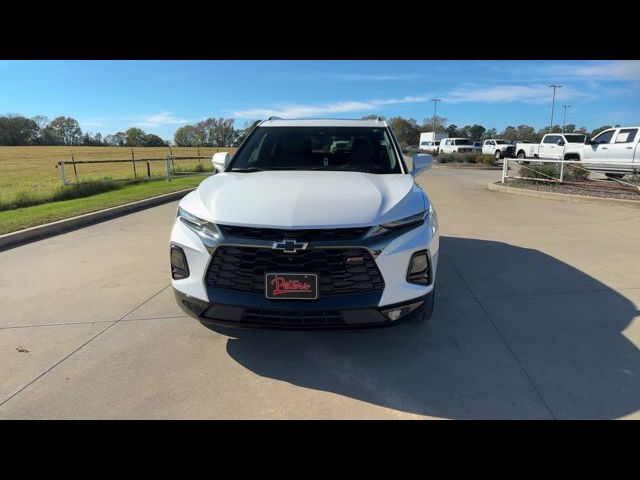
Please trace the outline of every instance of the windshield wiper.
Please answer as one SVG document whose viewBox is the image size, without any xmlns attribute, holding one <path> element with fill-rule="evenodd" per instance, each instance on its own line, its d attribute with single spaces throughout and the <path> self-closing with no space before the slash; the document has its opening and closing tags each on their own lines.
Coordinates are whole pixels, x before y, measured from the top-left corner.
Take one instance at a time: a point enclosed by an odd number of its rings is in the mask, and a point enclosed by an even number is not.
<svg viewBox="0 0 640 480">
<path fill-rule="evenodd" d="M 247 173 L 255 172 L 264 171 L 264 169 L 257 167 L 250 167 L 248 168 L 234 168 L 231 170 L 232 172 Z"/>
</svg>

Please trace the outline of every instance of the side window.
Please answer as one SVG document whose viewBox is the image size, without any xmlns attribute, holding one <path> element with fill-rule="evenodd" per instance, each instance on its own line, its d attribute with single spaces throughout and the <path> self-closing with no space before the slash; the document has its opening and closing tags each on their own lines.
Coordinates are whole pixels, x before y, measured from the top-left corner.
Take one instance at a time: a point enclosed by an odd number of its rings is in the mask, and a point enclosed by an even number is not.
<svg viewBox="0 0 640 480">
<path fill-rule="evenodd" d="M 608 130 L 603 132 L 598 135 L 593 139 L 593 143 L 603 144 L 607 144 L 611 143 L 612 138 L 614 133 L 615 133 L 615 130 Z"/>
<path fill-rule="evenodd" d="M 544 138 L 543 143 L 546 144 L 553 144 L 557 143 L 558 139 L 559 138 L 555 135 L 548 135 Z"/>
<path fill-rule="evenodd" d="M 491 141 L 488 143 L 492 146 L 495 146 L 496 145 L 495 141 Z"/>
<path fill-rule="evenodd" d="M 631 143 L 635 140 L 638 130 L 639 129 L 621 129 L 615 139 L 615 143 Z"/>
</svg>

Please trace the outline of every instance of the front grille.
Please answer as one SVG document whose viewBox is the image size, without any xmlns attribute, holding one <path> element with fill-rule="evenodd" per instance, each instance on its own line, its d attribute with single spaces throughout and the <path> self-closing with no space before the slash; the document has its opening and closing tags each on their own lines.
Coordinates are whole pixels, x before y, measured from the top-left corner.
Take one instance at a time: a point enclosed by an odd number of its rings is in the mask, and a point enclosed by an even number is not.
<svg viewBox="0 0 640 480">
<path fill-rule="evenodd" d="M 354 293 L 381 292 L 384 288 L 383 278 L 373 258 L 366 248 L 315 248 L 291 254 L 266 248 L 250 247 L 221 246 L 216 249 L 206 275 L 207 284 L 214 287 L 265 294 L 265 273 L 318 273 L 319 296 Z"/>
<path fill-rule="evenodd" d="M 345 324 L 339 311 L 332 310 L 319 310 L 315 311 L 311 310 L 292 311 L 284 310 L 258 309 L 248 309 L 243 316 L 243 321 L 255 324 L 278 326 L 320 326 L 341 325 Z"/>
<path fill-rule="evenodd" d="M 345 228 L 323 229 L 301 229 L 293 230 L 236 226 L 218 225 L 224 235 L 236 237 L 274 241 L 280 241 L 286 238 L 294 238 L 300 242 L 325 241 L 348 240 L 356 240 L 363 237 L 370 227 Z"/>
</svg>

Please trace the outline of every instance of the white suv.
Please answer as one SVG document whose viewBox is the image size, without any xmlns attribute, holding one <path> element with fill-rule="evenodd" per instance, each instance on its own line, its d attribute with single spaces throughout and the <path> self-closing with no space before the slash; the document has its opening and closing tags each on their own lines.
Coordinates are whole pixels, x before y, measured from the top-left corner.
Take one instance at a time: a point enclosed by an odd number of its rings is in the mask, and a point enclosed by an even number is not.
<svg viewBox="0 0 640 480">
<path fill-rule="evenodd" d="M 215 174 L 181 200 L 171 234 L 170 253 L 173 289 L 180 307 L 202 322 L 233 326 L 301 328 L 371 326 L 390 325 L 401 319 L 429 317 L 433 309 L 439 244 L 437 215 L 428 196 L 413 180 L 418 173 L 431 167 L 431 155 L 415 155 L 411 172 L 404 162 L 397 139 L 383 120 L 292 120 L 270 119 L 259 124 L 244 141 L 232 159 L 225 152 L 214 155 Z M 331 148 L 339 142 L 350 148 Z"/>
</svg>

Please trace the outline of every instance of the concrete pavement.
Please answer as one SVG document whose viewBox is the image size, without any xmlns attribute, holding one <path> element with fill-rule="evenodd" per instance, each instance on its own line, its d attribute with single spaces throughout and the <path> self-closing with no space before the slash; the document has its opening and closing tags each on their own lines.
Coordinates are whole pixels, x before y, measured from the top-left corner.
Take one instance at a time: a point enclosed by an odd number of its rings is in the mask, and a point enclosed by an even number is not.
<svg viewBox="0 0 640 480">
<path fill-rule="evenodd" d="M 296 332 L 212 330 L 181 314 L 169 287 L 168 238 L 176 204 L 161 206 L 0 253 L 0 418 L 617 418 L 640 418 L 640 261 L 636 246 L 640 231 L 640 214 L 637 209 L 529 198 L 489 191 L 485 185 L 501 172 L 435 168 L 421 177 L 438 210 L 442 237 L 437 299 L 433 319 L 427 324 L 407 323 L 388 329 L 341 332 Z"/>
</svg>

